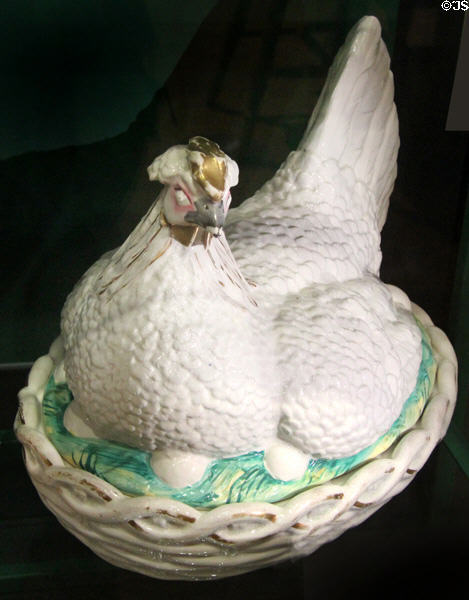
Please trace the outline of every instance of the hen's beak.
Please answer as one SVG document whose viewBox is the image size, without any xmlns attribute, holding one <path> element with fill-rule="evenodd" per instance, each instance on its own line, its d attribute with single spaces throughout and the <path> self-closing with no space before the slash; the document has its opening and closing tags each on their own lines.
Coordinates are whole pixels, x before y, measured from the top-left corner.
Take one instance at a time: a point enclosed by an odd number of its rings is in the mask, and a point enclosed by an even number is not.
<svg viewBox="0 0 469 600">
<path fill-rule="evenodd" d="M 195 201 L 196 210 L 189 212 L 185 215 L 185 221 L 201 226 L 216 237 L 219 236 L 225 220 L 225 212 L 223 202 L 214 202 L 208 198 L 203 198 Z"/>
</svg>

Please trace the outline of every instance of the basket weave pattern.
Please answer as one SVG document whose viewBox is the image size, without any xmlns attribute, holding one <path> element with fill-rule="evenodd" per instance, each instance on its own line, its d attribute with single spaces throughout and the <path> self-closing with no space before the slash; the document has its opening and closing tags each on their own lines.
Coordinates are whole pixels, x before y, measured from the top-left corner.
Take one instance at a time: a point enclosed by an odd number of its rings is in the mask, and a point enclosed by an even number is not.
<svg viewBox="0 0 469 600">
<path fill-rule="evenodd" d="M 102 479 L 65 463 L 44 433 L 41 423 L 41 403 L 43 390 L 54 364 L 54 348 L 49 356 L 41 357 L 33 366 L 27 387 L 20 392 L 20 406 L 15 423 L 16 433 L 24 447 L 26 465 L 31 478 L 44 503 L 67 529 L 100 556 L 112 564 L 161 579 L 210 579 L 238 574 L 311 553 L 321 545 L 337 537 L 349 528 L 360 523 L 407 486 L 446 432 L 456 401 L 457 364 L 455 354 L 445 334 L 433 325 L 427 314 L 413 304 L 414 313 L 429 334 L 437 361 L 436 381 L 424 413 L 415 426 L 383 454 L 349 473 L 278 503 L 255 502 L 224 505 L 210 510 L 201 510 L 171 499 L 154 497 L 128 497 Z"/>
</svg>

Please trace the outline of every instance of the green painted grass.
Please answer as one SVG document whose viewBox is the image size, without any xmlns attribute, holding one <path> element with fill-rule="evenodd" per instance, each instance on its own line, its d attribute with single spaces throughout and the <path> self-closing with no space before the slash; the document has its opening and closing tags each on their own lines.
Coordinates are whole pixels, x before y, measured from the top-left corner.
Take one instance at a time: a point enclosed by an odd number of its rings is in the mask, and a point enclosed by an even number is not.
<svg viewBox="0 0 469 600">
<path fill-rule="evenodd" d="M 414 425 L 420 416 L 432 389 L 436 370 L 436 365 L 428 337 L 422 328 L 422 359 L 415 389 L 406 402 L 400 415 L 389 430 L 374 443 L 353 456 L 339 459 L 325 459 L 311 460 L 302 479 L 287 481 L 276 480 L 264 469 L 263 452 L 251 452 L 240 456 L 215 460 L 208 466 L 202 479 L 193 485 L 178 489 L 168 486 L 155 475 L 150 465 L 151 453 L 106 440 L 76 437 L 67 431 L 63 423 L 64 412 L 74 398 L 66 383 L 56 383 L 52 375 L 47 385 L 43 401 L 43 416 L 45 429 L 52 443 L 67 462 L 94 474 L 113 485 L 124 493 L 134 496 L 151 495 L 174 498 L 193 506 L 210 508 L 227 503 L 254 501 L 276 502 L 345 473 L 385 451 L 404 432 Z"/>
</svg>

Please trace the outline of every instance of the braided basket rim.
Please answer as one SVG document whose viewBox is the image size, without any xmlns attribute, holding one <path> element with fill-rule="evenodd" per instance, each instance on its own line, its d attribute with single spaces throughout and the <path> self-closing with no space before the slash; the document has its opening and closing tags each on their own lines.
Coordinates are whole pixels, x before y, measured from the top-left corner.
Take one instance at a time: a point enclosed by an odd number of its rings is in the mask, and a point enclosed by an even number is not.
<svg viewBox="0 0 469 600">
<path fill-rule="evenodd" d="M 436 445 L 445 435 L 455 406 L 457 389 L 457 359 L 448 338 L 417 305 L 413 304 L 412 311 L 429 335 L 437 364 L 435 383 L 425 409 L 417 423 L 385 452 L 344 475 L 279 502 L 244 502 L 224 505 L 208 509 L 196 508 L 176 500 L 151 496 L 129 497 L 97 476 L 65 463 L 45 434 L 41 424 L 41 404 L 44 387 L 57 359 L 59 341 L 54 342 L 48 355 L 39 358 L 32 367 L 27 386 L 19 392 L 20 403 L 15 422 L 16 435 L 25 448 L 26 467 L 43 501 L 69 530 L 109 562 L 154 576 L 170 579 L 183 578 L 189 579 L 208 578 L 203 569 L 214 569 L 220 549 L 234 547 L 244 549 L 247 559 L 224 560 L 226 575 L 242 572 L 291 557 L 306 554 L 363 520 L 406 486 L 425 462 Z M 161 549 L 177 544 L 178 550 L 154 567 L 150 558 L 145 564 L 135 564 L 133 540 L 127 558 L 119 558 L 111 547 L 128 542 L 115 539 L 105 531 L 123 526 L 147 544 L 155 544 Z M 184 563 L 184 546 L 198 544 L 206 544 L 198 562 Z M 94 536 L 76 527 L 77 518 L 90 524 L 89 529 L 97 528 L 101 533 Z M 206 551 L 209 546 L 215 547 L 212 564 Z M 255 552 L 260 553 L 259 564 L 252 559 Z"/>
</svg>

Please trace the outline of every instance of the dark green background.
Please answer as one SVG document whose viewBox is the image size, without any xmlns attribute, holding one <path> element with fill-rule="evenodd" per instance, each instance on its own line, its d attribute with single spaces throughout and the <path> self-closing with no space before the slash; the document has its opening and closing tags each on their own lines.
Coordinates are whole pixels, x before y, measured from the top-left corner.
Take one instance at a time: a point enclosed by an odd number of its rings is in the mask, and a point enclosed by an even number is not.
<svg viewBox="0 0 469 600">
<path fill-rule="evenodd" d="M 16 393 L 25 383 L 27 366 L 0 365 L 0 466 L 4 485 L 0 487 L 0 594 L 1 598 L 68 599 L 186 598 L 267 599 L 419 598 L 438 594 L 447 598 L 465 593 L 468 547 L 469 454 L 465 418 L 469 380 L 469 329 L 467 301 L 469 291 L 468 134 L 445 129 L 464 13 L 441 10 L 440 0 L 229 0 L 213 1 L 11 0 L 0 2 L 0 66 L 2 74 L 0 153 L 2 248 L 2 288 L 0 292 L 0 363 L 31 361 L 45 352 L 58 331 L 60 308 L 76 280 L 103 252 L 121 243 L 156 195 L 157 188 L 147 180 L 146 167 L 157 154 L 197 133 L 213 138 L 241 164 L 240 184 L 234 191 L 235 205 L 255 191 L 273 172 L 300 137 L 330 65 L 350 26 L 364 14 L 376 14 L 382 22 L 384 38 L 392 53 L 401 140 L 399 172 L 383 237 L 382 279 L 400 286 L 448 332 L 458 351 L 461 369 L 458 413 L 447 436 L 409 488 L 363 524 L 303 560 L 223 581 L 199 583 L 161 582 L 108 566 L 67 533 L 44 507 L 28 480 L 11 427 L 17 406 Z"/>
<path fill-rule="evenodd" d="M 398 2 L 237 2 L 206 0 L 194 2 L 99 0 L 25 2 L 12 0 L 1 3 L 0 37 L 3 92 L 1 96 L 0 177 L 4 227 L 2 261 L 3 290 L 0 296 L 1 347 L 0 364 L 32 360 L 44 353 L 58 332 L 59 314 L 67 293 L 85 269 L 105 251 L 121 243 L 154 197 L 157 187 L 147 185 L 145 168 L 158 153 L 175 143 L 185 143 L 190 135 L 213 136 L 241 165 L 241 184 L 235 192 L 235 204 L 253 192 L 273 171 L 298 141 L 333 58 L 351 25 L 365 13 L 380 16 L 388 46 L 393 46 Z"/>
</svg>

